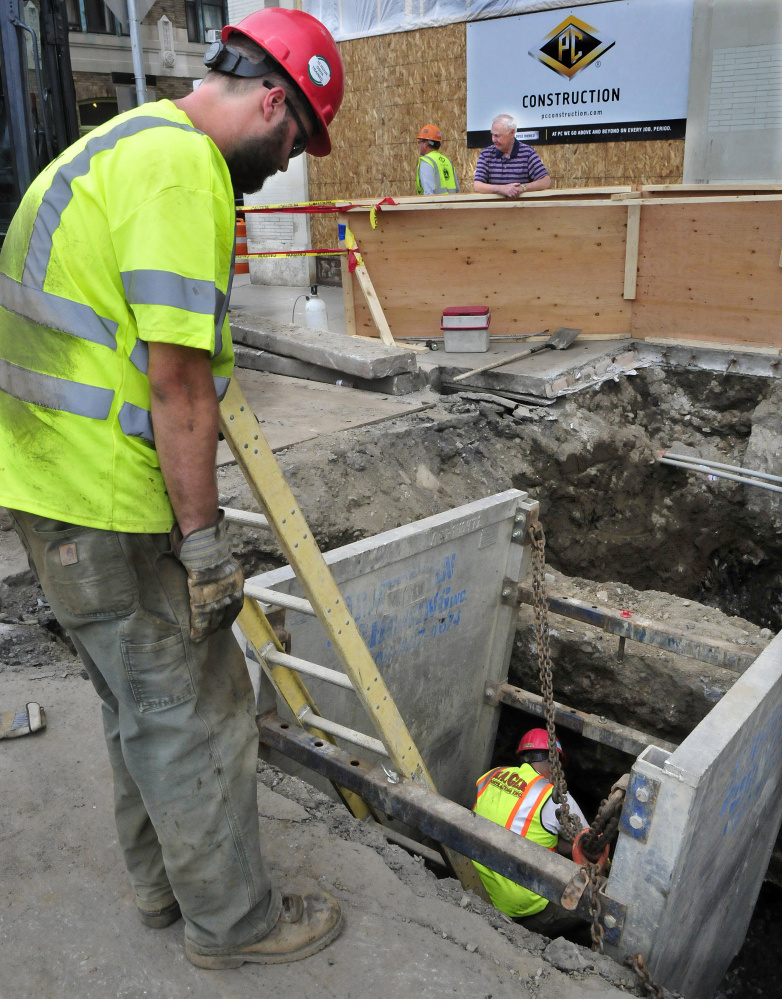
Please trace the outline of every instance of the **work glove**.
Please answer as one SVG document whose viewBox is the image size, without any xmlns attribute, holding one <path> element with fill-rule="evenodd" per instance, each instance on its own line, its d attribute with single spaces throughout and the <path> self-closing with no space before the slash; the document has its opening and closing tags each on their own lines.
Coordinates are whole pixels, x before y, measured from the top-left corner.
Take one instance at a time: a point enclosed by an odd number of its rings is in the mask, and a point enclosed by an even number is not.
<svg viewBox="0 0 782 999">
<path fill-rule="evenodd" d="M 228 629 L 242 610 L 244 578 L 242 568 L 232 555 L 227 541 L 224 510 L 220 510 L 217 522 L 211 526 L 193 531 L 183 538 L 179 526 L 175 524 L 171 532 L 172 549 L 187 570 L 190 601 L 190 638 L 195 643 L 201 642 L 218 629 Z"/>
</svg>

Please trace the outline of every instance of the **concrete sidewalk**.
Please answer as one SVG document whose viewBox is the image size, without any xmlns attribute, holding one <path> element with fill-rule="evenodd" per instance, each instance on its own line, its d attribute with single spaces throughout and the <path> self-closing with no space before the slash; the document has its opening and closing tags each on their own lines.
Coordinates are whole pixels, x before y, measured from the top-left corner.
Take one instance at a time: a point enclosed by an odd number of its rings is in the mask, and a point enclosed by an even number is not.
<svg viewBox="0 0 782 999">
<path fill-rule="evenodd" d="M 295 287 L 283 286 L 271 286 L 252 284 L 248 274 L 235 275 L 233 284 L 229 308 L 233 310 L 244 309 L 253 311 L 277 322 L 300 325 L 306 325 L 306 301 L 301 296 L 310 295 L 310 286 Z M 345 333 L 345 320 L 342 288 L 322 285 L 318 285 L 318 295 L 326 306 L 329 331 L 337 333 Z"/>
</svg>

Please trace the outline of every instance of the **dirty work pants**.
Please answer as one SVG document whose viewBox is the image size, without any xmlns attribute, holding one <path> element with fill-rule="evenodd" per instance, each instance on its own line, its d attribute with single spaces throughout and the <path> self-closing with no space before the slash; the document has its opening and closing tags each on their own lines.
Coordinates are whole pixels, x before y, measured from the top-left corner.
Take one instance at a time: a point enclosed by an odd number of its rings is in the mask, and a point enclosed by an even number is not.
<svg viewBox="0 0 782 999">
<path fill-rule="evenodd" d="M 230 630 L 218 632 L 201 644 L 189 640 L 189 604 L 186 571 L 171 553 L 167 535 L 124 534 L 81 527 L 18 511 L 10 511 L 54 614 L 70 634 L 102 702 L 104 730 L 114 777 L 115 816 L 119 839 L 138 905 L 151 910 L 178 900 L 185 920 L 185 934 L 203 952 L 217 953 L 259 940 L 271 930 L 279 914 L 282 899 L 272 887 L 261 856 L 256 795 L 257 733 L 253 692 L 243 655 Z"/>
<path fill-rule="evenodd" d="M 586 924 L 579 918 L 556 903 L 549 901 L 545 907 L 539 912 L 527 917 L 517 917 L 513 920 L 533 932 L 550 937 L 556 937 L 567 931 Z"/>
</svg>

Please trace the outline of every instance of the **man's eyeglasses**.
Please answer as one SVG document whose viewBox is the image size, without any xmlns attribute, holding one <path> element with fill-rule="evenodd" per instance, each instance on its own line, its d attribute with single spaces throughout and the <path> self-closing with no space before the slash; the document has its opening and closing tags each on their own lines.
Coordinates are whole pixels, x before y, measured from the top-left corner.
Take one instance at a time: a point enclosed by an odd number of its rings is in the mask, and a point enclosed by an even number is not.
<svg viewBox="0 0 782 999">
<path fill-rule="evenodd" d="M 300 117 L 292 103 L 286 95 L 285 100 L 286 106 L 290 112 L 298 128 L 298 132 L 295 138 L 288 158 L 290 159 L 298 156 L 304 153 L 310 141 L 310 137 Z M 275 86 L 267 81 L 263 81 L 264 87 L 271 90 Z"/>
</svg>

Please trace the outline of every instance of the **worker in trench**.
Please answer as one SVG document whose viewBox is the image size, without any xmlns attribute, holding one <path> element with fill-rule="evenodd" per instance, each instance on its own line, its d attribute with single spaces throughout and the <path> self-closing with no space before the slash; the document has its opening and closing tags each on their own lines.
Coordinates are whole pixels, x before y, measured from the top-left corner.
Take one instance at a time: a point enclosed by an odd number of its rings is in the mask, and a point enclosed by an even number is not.
<svg viewBox="0 0 782 999">
<path fill-rule="evenodd" d="M 562 827 L 556 814 L 557 806 L 552 798 L 553 788 L 548 748 L 548 735 L 546 729 L 536 728 L 522 735 L 517 751 L 518 766 L 496 768 L 483 775 L 477 782 L 477 796 L 473 811 L 534 842 L 568 857 L 572 857 L 572 844 L 562 836 Z M 555 903 L 475 862 L 477 870 L 494 906 L 531 931 L 551 937 L 558 936 L 583 924 L 582 920 Z M 583 813 L 572 797 L 567 795 L 570 813 L 578 816 L 584 830 L 588 825 Z M 567 759 L 558 740 L 556 746 L 563 767 L 567 766 Z"/>
<path fill-rule="evenodd" d="M 243 573 L 228 544 L 215 476 L 219 402 L 233 373 L 233 350 L 226 318 L 235 230 L 234 190 L 252 192 L 304 150 L 321 157 L 330 153 L 329 126 L 343 99 L 344 70 L 334 39 L 318 20 L 298 10 L 267 8 L 226 29 L 205 55 L 208 73 L 199 87 L 182 99 L 145 104 L 89 132 L 49 165 L 28 190 L 11 224 L 0 258 L 0 502 L 8 508 L 53 611 L 69 632 L 102 702 L 103 722 L 114 779 L 116 825 L 140 918 L 147 927 L 162 928 L 183 917 L 186 956 L 199 967 L 215 969 L 298 960 L 320 950 L 340 934 L 343 918 L 337 901 L 325 893 L 283 894 L 272 884 L 261 853 L 256 794 L 257 734 L 254 697 L 242 652 L 230 629 L 243 601 Z"/>
</svg>

